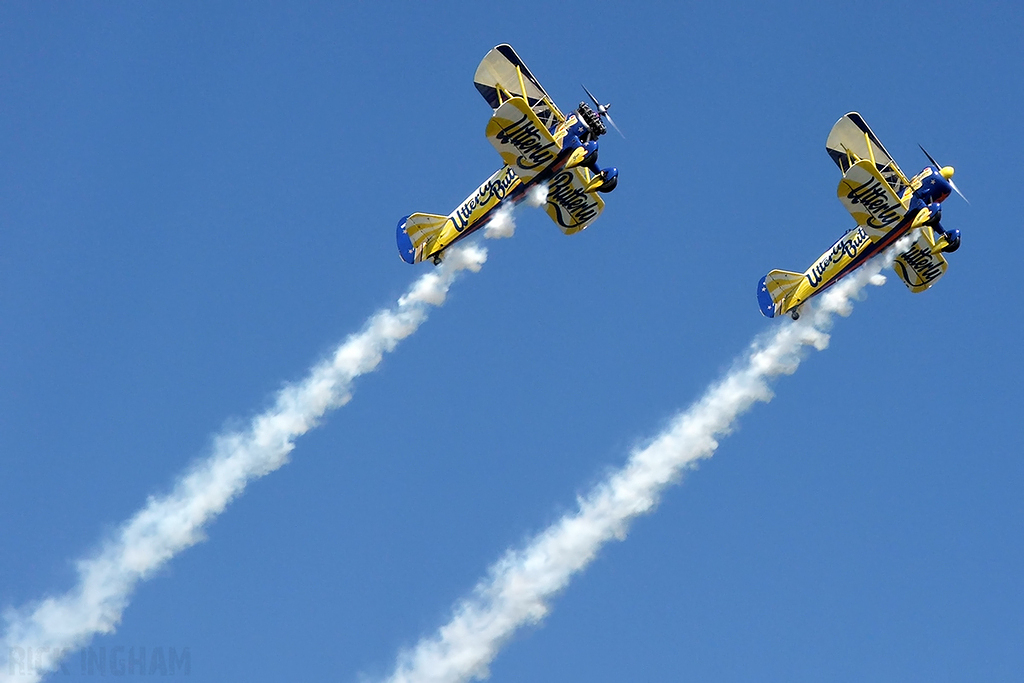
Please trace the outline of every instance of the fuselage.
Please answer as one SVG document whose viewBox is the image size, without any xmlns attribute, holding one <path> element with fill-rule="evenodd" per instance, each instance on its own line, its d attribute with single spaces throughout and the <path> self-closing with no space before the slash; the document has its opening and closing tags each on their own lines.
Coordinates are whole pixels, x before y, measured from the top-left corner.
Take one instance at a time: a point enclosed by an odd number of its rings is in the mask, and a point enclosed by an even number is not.
<svg viewBox="0 0 1024 683">
<path fill-rule="evenodd" d="M 885 250 L 913 228 L 927 223 L 937 223 L 941 214 L 941 204 L 951 193 L 952 187 L 936 168 L 929 166 L 911 180 L 910 185 L 901 200 L 907 211 L 901 220 L 883 234 L 876 237 L 870 233 L 877 232 L 869 227 L 859 226 L 847 232 L 806 271 L 800 284 L 786 297 L 780 314 L 792 310 L 837 282 L 860 266 L 869 259 Z"/>
<path fill-rule="evenodd" d="M 549 181 L 564 168 L 579 145 L 578 138 L 588 130 L 574 114 L 550 131 L 562 148 L 542 171 L 527 181 L 523 181 L 510 166 L 506 165 L 497 171 L 458 206 L 448 217 L 431 250 L 424 258 L 431 258 L 458 241 L 467 237 L 484 226 L 502 206 L 517 204 L 526 198 L 526 194 L 531 188 Z M 596 150 L 596 141 L 591 143 Z M 575 137 L 576 141 L 570 142 Z"/>
<path fill-rule="evenodd" d="M 468 236 L 483 226 L 501 206 L 508 203 L 515 204 L 523 199 L 528 188 L 510 167 L 504 165 L 468 197 L 449 215 L 428 257 L 432 257 L 459 240 Z"/>
</svg>

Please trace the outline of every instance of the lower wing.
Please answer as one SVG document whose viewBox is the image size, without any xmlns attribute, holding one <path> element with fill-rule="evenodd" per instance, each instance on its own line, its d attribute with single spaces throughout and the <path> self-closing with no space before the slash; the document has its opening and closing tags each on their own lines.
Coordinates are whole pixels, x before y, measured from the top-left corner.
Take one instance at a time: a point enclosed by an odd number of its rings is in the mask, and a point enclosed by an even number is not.
<svg viewBox="0 0 1024 683">
<path fill-rule="evenodd" d="M 571 235 L 581 231 L 590 225 L 603 212 L 604 202 L 595 192 L 587 192 L 586 189 L 593 176 L 584 168 L 577 167 L 572 169 L 564 169 L 555 174 L 548 184 L 546 212 L 565 234 Z"/>
<path fill-rule="evenodd" d="M 895 260 L 893 266 L 896 273 L 913 293 L 919 293 L 925 291 L 944 275 L 948 267 L 948 263 L 937 248 L 932 229 L 925 225 L 920 231 L 915 241 L 910 248 L 899 255 Z"/>
</svg>

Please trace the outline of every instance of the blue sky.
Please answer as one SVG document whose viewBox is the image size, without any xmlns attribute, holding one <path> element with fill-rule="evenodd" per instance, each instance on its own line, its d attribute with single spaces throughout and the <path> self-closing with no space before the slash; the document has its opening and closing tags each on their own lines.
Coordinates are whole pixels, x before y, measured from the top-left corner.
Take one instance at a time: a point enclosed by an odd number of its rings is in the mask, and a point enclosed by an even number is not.
<svg viewBox="0 0 1024 683">
<path fill-rule="evenodd" d="M 515 238 L 490 244 L 487 265 L 456 283 L 446 305 L 356 387 L 354 400 L 299 442 L 290 464 L 255 484 L 209 527 L 207 541 L 181 554 L 136 591 L 118 630 L 92 646 L 190 647 L 193 680 L 383 677 L 399 651 L 434 631 L 501 553 L 543 528 L 726 370 L 756 334 L 775 325 L 758 314 L 754 285 L 771 268 L 802 270 L 852 224 L 834 194 L 840 176 L 823 149 L 828 129 L 845 112 L 858 109 L 908 173 L 924 165 L 917 143 L 949 165 L 972 204 L 950 199 L 943 220 L 964 235 L 943 281 L 913 296 L 894 277 L 836 325 L 830 347 L 778 382 L 774 402 L 753 408 L 715 455 L 573 582 L 541 626 L 522 631 L 494 662 L 491 680 L 1015 680 L 1024 666 L 1019 436 L 1021 306 L 1016 261 L 1022 247 L 1015 178 L 1022 75 L 1018 4 L 653 3 L 638 7 L 596 2 L 578 6 L 457 4 L 5 4 L 0 9 L 0 447 L 2 459 L 0 606 L 20 606 L 74 584 L 74 563 L 210 447 L 212 435 L 242 423 L 431 266 L 407 267 L 394 248 L 394 223 L 412 211 L 447 213 L 498 166 L 483 132 L 490 110 L 471 84 L 477 62 L 495 43 L 510 42 L 564 110 L 582 99 L 581 81 L 606 102 L 628 138 L 603 137 L 600 163 L 619 167 L 620 182 L 600 220 L 581 235 L 565 238 L 541 211 L 522 209 Z"/>
</svg>

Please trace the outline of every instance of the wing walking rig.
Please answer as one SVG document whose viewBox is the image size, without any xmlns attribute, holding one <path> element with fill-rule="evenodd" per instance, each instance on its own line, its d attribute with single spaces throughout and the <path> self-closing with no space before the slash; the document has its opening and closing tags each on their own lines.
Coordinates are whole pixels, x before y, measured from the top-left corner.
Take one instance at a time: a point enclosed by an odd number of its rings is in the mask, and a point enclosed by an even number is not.
<svg viewBox="0 0 1024 683">
<path fill-rule="evenodd" d="M 905 175 L 858 113 L 850 112 L 834 125 L 826 142 L 826 149 L 843 174 L 837 190 L 838 197 L 857 222 L 857 227 L 848 231 L 803 274 L 775 269 L 760 280 L 757 294 L 760 311 L 769 318 L 787 313 L 797 320 L 801 305 L 865 263 L 869 258 L 881 252 L 907 233 L 918 230 L 915 242 L 894 261 L 894 270 L 913 293 L 927 290 L 946 272 L 948 264 L 942 254 L 957 251 L 960 244 L 960 230 L 944 230 L 940 223 L 942 202 L 954 191 L 963 196 L 952 181 L 954 169 L 949 166 L 942 167 L 925 151 L 931 164 L 911 179 Z"/>
<path fill-rule="evenodd" d="M 505 163 L 448 216 L 415 213 L 400 219 L 397 228 L 398 249 L 403 260 L 413 264 L 429 259 L 436 265 L 440 263 L 445 249 L 484 226 L 500 207 L 521 202 L 532 187 L 547 183 L 546 212 L 565 234 L 575 234 L 590 225 L 604 209 L 604 203 L 599 194 L 612 191 L 617 186 L 618 172 L 614 167 L 602 169 L 597 166 L 598 138 L 607 131 L 600 116 L 607 115 L 607 104 L 599 114 L 583 102 L 568 117 L 562 113 L 511 46 L 504 44 L 493 48 L 481 61 L 474 78 L 475 86 L 494 111 L 484 132 Z"/>
</svg>

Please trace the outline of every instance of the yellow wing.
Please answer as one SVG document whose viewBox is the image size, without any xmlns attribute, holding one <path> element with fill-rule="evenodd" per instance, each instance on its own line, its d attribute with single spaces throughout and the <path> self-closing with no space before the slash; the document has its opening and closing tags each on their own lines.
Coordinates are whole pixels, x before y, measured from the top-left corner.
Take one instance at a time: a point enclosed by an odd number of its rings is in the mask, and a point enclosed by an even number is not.
<svg viewBox="0 0 1024 683">
<path fill-rule="evenodd" d="M 503 44 L 497 46 L 485 55 L 478 68 L 474 77 L 474 85 L 491 107 L 496 110 L 505 102 L 514 97 L 523 98 L 536 115 L 546 129 L 551 130 L 559 123 L 564 122 L 565 116 L 560 112 L 539 82 L 510 45 Z"/>
<path fill-rule="evenodd" d="M 520 97 L 514 97 L 500 105 L 494 112 L 486 128 L 486 135 L 501 157 L 504 163 L 515 171 L 522 182 L 527 183 L 554 163 L 562 148 L 556 141 L 524 99 Z"/>
<path fill-rule="evenodd" d="M 876 241 L 885 235 L 902 221 L 908 211 L 908 204 L 903 201 L 870 160 L 862 160 L 851 165 L 838 185 L 837 194 L 839 199 L 872 240 Z"/>
<path fill-rule="evenodd" d="M 844 174 L 856 163 L 863 160 L 869 160 L 895 191 L 897 195 L 902 195 L 909 184 L 908 179 L 858 112 L 850 112 L 838 120 L 831 130 L 826 142 L 826 148 L 830 156 Z"/>
<path fill-rule="evenodd" d="M 944 275 L 948 267 L 948 263 L 942 255 L 935 242 L 933 230 L 927 226 L 923 226 L 911 247 L 896 258 L 893 265 L 894 270 L 913 293 L 919 293 L 925 291 Z"/>
<path fill-rule="evenodd" d="M 593 176 L 586 168 L 576 168 L 560 170 L 548 183 L 548 190 L 546 212 L 565 234 L 570 235 L 581 231 L 590 225 L 604 209 L 604 202 L 595 192 L 586 190 Z"/>
</svg>

